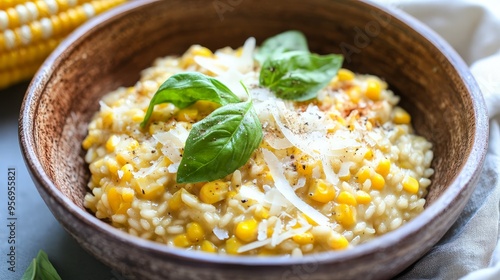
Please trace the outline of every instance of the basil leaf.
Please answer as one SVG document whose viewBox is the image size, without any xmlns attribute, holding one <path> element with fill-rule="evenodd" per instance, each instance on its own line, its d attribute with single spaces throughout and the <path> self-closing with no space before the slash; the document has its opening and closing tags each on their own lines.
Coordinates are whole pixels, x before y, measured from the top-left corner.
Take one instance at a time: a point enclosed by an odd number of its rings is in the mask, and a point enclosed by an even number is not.
<svg viewBox="0 0 500 280">
<path fill-rule="evenodd" d="M 279 98 L 300 101 L 304 101 L 314 98 L 321 89 L 326 86 L 337 73 L 341 66 L 343 61 L 343 56 L 334 54 L 322 56 L 303 51 L 295 51 L 280 54 L 270 58 L 264 62 L 260 72 L 259 83 L 263 86 L 270 88 Z"/>
<path fill-rule="evenodd" d="M 61 280 L 61 278 L 53 266 L 50 262 L 46 253 L 42 250 L 40 250 L 37 255 L 37 256 L 31 263 L 23 275 L 21 280 Z"/>
<path fill-rule="evenodd" d="M 259 61 L 261 65 L 269 58 L 282 53 L 290 51 L 308 51 L 308 46 L 307 41 L 304 35 L 299 31 L 290 30 L 279 34 L 269 38 L 264 41 L 258 50 L 255 55 L 255 59 Z"/>
<path fill-rule="evenodd" d="M 263 136 L 260 122 L 250 100 L 249 101 L 226 105 L 217 109 L 204 119 L 194 124 L 187 139 L 183 156 L 178 169 L 177 178 L 177 183 L 190 183 L 210 181 L 222 178 L 230 174 L 245 164 L 248 160 L 253 152 L 260 145 Z"/>
<path fill-rule="evenodd" d="M 216 79 L 197 72 L 188 72 L 173 75 L 161 85 L 151 100 L 143 122 L 141 123 L 141 127 L 145 127 L 151 117 L 155 105 L 163 103 L 171 103 L 177 107 L 182 109 L 200 100 L 211 101 L 223 106 L 227 104 L 239 102 L 240 100 L 234 93 L 222 83 Z"/>
</svg>

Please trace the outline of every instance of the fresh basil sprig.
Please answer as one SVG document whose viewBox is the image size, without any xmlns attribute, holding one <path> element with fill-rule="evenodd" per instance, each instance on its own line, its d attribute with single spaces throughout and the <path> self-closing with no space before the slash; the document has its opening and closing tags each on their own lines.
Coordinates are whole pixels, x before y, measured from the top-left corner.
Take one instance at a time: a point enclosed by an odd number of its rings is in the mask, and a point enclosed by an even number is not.
<svg viewBox="0 0 500 280">
<path fill-rule="evenodd" d="M 204 119 L 194 124 L 187 139 L 183 156 L 178 169 L 177 178 L 177 183 L 190 183 L 216 180 L 227 176 L 246 163 L 255 149 L 260 145 L 263 135 L 260 122 L 250 100 L 244 102 L 229 104 L 217 109 Z"/>
<path fill-rule="evenodd" d="M 61 280 L 61 278 L 53 266 L 50 262 L 46 253 L 42 250 L 40 250 L 37 255 L 32 261 L 26 270 L 21 279 L 22 280 Z"/>
<path fill-rule="evenodd" d="M 254 57 L 261 63 L 261 68 L 259 80 L 260 85 L 271 89 L 280 98 L 298 101 L 303 101 L 311 99 L 317 96 L 318 91 L 325 87 L 337 73 L 341 66 L 343 61 L 343 55 L 319 55 L 310 53 L 308 49 L 305 37 L 300 31 L 288 31 L 272 37 L 266 40 Z"/>
<path fill-rule="evenodd" d="M 227 176 L 246 163 L 255 149 L 259 146 L 263 136 L 261 125 L 251 101 L 242 102 L 234 93 L 218 80 L 199 73 L 180 73 L 172 76 L 162 84 L 151 100 L 146 116 L 141 124 L 143 127 L 147 124 L 155 105 L 168 102 L 173 104 L 179 108 L 184 108 L 200 100 L 211 101 L 222 105 L 206 117 L 193 125 L 186 141 L 182 159 L 179 165 L 176 179 L 178 183 L 190 183 L 212 181 Z"/>
<path fill-rule="evenodd" d="M 291 30 L 279 34 L 269 38 L 264 41 L 255 54 L 255 59 L 259 61 L 261 65 L 269 58 L 282 53 L 290 51 L 309 51 L 307 41 L 304 35 L 299 31 Z"/>
<path fill-rule="evenodd" d="M 298 101 L 304 101 L 316 97 L 318 91 L 325 87 L 337 73 L 342 64 L 343 56 L 334 54 L 321 56 L 302 51 L 296 51 L 292 52 L 287 52 L 276 55 L 265 61 L 261 70 L 259 80 L 260 84 L 269 88 L 280 98 Z"/>
<path fill-rule="evenodd" d="M 144 119 L 140 126 L 144 128 L 148 122 L 152 114 L 155 105 L 166 103 L 171 103 L 181 109 L 189 106 L 199 100 L 210 101 L 223 106 L 227 104 L 239 102 L 240 100 L 233 92 L 222 83 L 216 79 L 197 72 L 187 72 L 173 75 L 161 85 L 150 102 L 149 106 Z"/>
</svg>

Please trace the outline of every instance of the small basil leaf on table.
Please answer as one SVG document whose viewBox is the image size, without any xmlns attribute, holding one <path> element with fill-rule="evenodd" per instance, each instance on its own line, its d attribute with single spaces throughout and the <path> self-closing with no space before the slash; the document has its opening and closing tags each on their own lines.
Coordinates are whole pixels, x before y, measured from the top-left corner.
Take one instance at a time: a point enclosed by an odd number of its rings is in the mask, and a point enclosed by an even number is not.
<svg viewBox="0 0 500 280">
<path fill-rule="evenodd" d="M 204 119 L 194 124 L 186 142 L 183 157 L 180 163 L 177 174 L 177 183 L 190 183 L 210 181 L 222 178 L 230 174 L 245 164 L 248 160 L 253 152 L 260 145 L 263 136 L 260 122 L 250 100 L 245 102 L 235 103 L 226 105 L 217 109 Z"/>
<path fill-rule="evenodd" d="M 33 260 L 23 275 L 21 279 L 24 280 L 61 280 L 61 278 L 53 266 L 48 258 L 47 254 L 42 250 L 40 250 L 37 255 Z"/>
<path fill-rule="evenodd" d="M 307 41 L 304 35 L 300 31 L 290 30 L 292 31 L 287 31 L 266 39 L 255 54 L 255 59 L 260 62 L 261 66 L 269 58 L 274 56 L 278 54 L 290 51 L 308 51 L 308 46 Z"/>
<path fill-rule="evenodd" d="M 271 57 L 265 61 L 260 72 L 259 83 L 263 86 L 265 86 L 272 90 L 279 98 L 298 101 L 303 101 L 311 99 L 317 96 L 318 91 L 325 87 L 337 73 L 341 66 L 343 61 L 342 55 L 337 55 L 333 54 L 327 55 L 318 55 L 303 51 L 293 51 L 284 53 Z"/>
<path fill-rule="evenodd" d="M 239 102 L 241 100 L 222 83 L 216 79 L 197 72 L 187 72 L 185 73 L 175 74 L 165 81 L 159 88 L 151 100 L 143 122 L 141 123 L 141 127 L 145 127 L 151 117 L 155 105 L 165 103 L 171 103 L 181 109 L 186 107 L 200 100 L 209 101 L 216 103 L 222 106 L 231 103 Z"/>
</svg>

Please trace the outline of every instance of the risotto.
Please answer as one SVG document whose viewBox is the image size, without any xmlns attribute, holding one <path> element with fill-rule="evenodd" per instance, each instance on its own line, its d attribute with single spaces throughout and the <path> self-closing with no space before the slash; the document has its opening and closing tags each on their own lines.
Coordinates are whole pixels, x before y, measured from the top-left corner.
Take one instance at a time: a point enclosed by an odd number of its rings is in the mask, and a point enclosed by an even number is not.
<svg viewBox="0 0 500 280">
<path fill-rule="evenodd" d="M 146 239 L 190 250 L 241 255 L 286 255 L 297 256 L 324 251 L 345 249 L 370 240 L 400 227 L 422 212 L 431 176 L 432 144 L 423 137 L 415 135 L 411 123 L 411 116 L 397 104 L 399 99 L 377 76 L 356 74 L 346 69 L 337 69 L 325 84 L 318 86 L 313 98 L 300 99 L 276 94 L 277 90 L 262 85 L 264 59 L 258 59 L 258 51 L 267 47 L 256 48 L 255 39 L 251 38 L 239 49 L 224 48 L 213 52 L 199 45 L 192 45 L 183 55 L 158 58 L 151 67 L 143 71 L 139 81 L 132 87 L 118 89 L 105 95 L 100 102 L 100 109 L 88 126 L 88 134 L 83 143 L 91 174 L 84 205 L 99 218 L 128 233 Z M 174 102 L 149 103 L 160 99 L 155 94 L 166 80 L 175 87 L 182 83 L 168 78 L 183 73 L 211 82 L 210 86 L 232 92 L 242 102 L 227 104 L 202 97 L 177 107 Z M 209 154 L 218 148 L 210 145 L 219 139 L 196 139 L 233 117 L 220 113 L 240 104 L 256 115 L 242 120 L 229 145 L 235 144 L 228 158 L 219 157 L 200 167 L 185 172 L 187 176 L 180 176 L 188 152 Z M 196 127 L 215 115 L 221 118 L 203 128 Z M 203 150 L 198 146 L 188 147 L 189 141 L 207 141 Z M 268 67 L 273 74 L 277 71 L 273 65 Z M 196 178 L 190 177 L 195 171 L 199 173 Z M 244 160 L 238 167 L 232 163 Z"/>
</svg>

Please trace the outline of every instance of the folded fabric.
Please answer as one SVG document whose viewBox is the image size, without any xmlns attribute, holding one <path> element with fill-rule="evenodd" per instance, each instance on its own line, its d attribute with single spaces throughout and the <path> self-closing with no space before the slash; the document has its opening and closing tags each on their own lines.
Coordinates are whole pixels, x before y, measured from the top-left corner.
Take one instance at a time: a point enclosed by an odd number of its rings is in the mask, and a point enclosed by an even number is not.
<svg viewBox="0 0 500 280">
<path fill-rule="evenodd" d="M 486 102 L 490 119 L 490 143 L 481 177 L 475 191 L 458 220 L 440 241 L 423 257 L 396 278 L 398 279 L 462 279 L 466 280 L 483 279 L 500 279 L 500 247 L 499 243 L 500 193 L 500 74 L 498 70 L 500 63 L 500 1 L 444 0 L 440 1 L 418 0 L 378 0 L 378 2 L 401 9 L 423 22 L 449 42 L 468 64 L 482 91 Z"/>
</svg>

